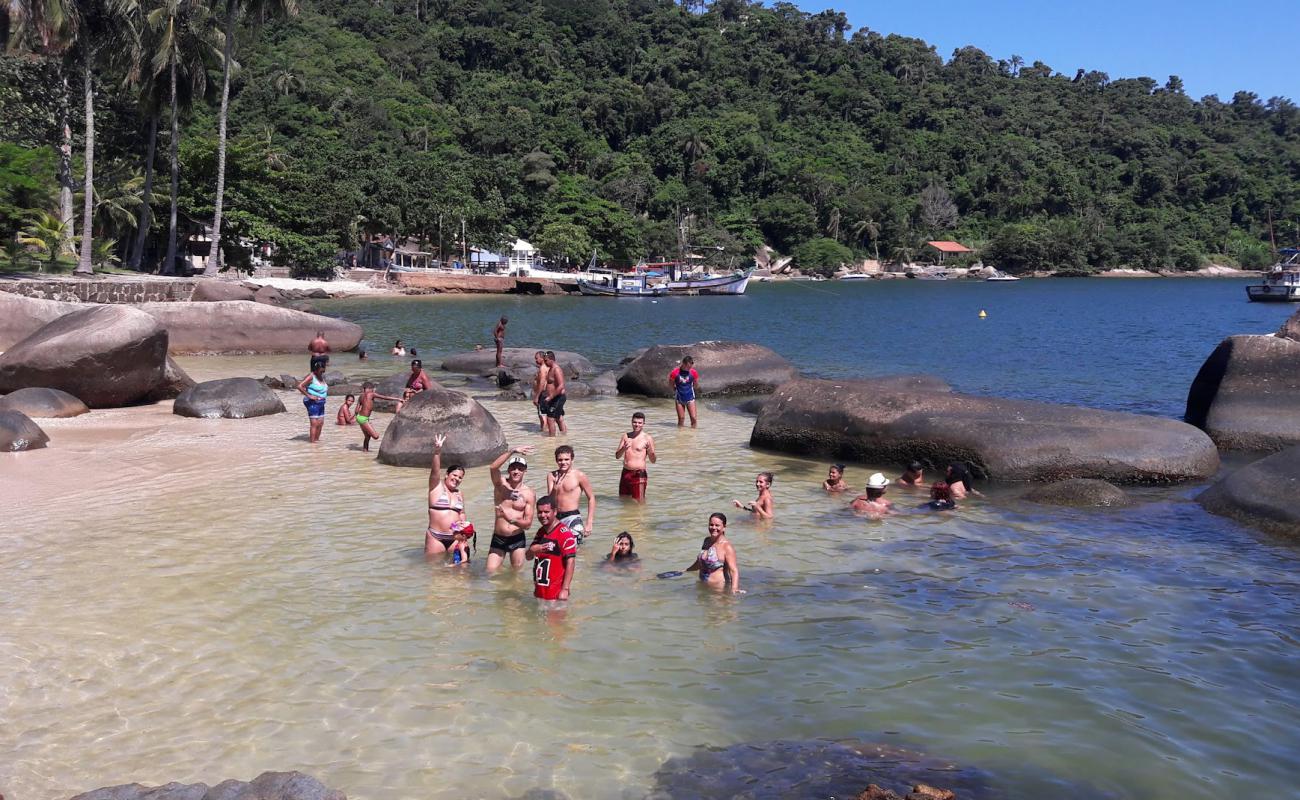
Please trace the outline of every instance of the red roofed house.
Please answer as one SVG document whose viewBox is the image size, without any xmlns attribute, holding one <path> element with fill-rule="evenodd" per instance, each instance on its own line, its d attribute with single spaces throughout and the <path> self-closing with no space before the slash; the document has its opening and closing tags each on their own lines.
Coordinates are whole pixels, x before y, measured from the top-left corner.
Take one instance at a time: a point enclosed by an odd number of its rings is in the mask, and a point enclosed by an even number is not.
<svg viewBox="0 0 1300 800">
<path fill-rule="evenodd" d="M 954 241 L 930 241 L 926 244 L 939 252 L 939 263 L 942 264 L 946 255 L 954 254 L 970 253 L 974 251 Z"/>
</svg>

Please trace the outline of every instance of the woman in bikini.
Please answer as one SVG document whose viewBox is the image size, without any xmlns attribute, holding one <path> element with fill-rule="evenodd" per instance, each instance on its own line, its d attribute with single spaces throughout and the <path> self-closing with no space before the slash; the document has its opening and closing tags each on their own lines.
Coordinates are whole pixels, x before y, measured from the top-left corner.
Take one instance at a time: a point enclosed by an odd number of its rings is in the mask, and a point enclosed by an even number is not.
<svg viewBox="0 0 1300 800">
<path fill-rule="evenodd" d="M 429 477 L 428 506 L 429 521 L 425 536 L 425 555 L 441 555 L 446 553 L 463 531 L 472 533 L 472 527 L 467 524 L 464 508 L 464 500 L 459 488 L 466 471 L 459 465 L 451 465 L 443 478 L 441 467 L 441 449 L 446 439 L 446 434 L 438 434 L 435 438 L 431 472 Z"/>
<path fill-rule="evenodd" d="M 828 493 L 836 494 L 846 491 L 849 487 L 844 481 L 843 476 L 845 469 L 845 465 L 841 464 L 834 464 L 829 467 L 827 479 L 823 483 L 823 489 Z"/>
<path fill-rule="evenodd" d="M 721 513 L 714 513 L 709 517 L 708 533 L 701 546 L 701 550 L 695 561 L 686 571 L 698 571 L 700 583 L 714 590 L 726 590 L 729 584 L 731 594 L 743 593 L 740 587 L 740 576 L 735 549 L 726 536 L 727 517 Z"/>
<path fill-rule="evenodd" d="M 761 520 L 771 520 L 774 516 L 774 503 L 770 488 L 775 479 L 772 472 L 762 472 L 755 478 L 755 484 L 758 494 L 756 501 L 749 503 L 742 503 L 738 499 L 733 501 L 734 506 L 750 511 L 755 518 Z"/>
</svg>

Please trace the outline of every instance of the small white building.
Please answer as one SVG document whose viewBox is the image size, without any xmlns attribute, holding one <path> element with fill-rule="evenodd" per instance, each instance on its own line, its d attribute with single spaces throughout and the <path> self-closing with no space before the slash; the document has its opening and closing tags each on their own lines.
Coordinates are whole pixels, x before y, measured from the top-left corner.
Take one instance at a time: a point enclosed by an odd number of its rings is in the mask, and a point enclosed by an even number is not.
<svg viewBox="0 0 1300 800">
<path fill-rule="evenodd" d="M 535 247 L 525 240 L 521 239 L 516 239 L 511 248 L 508 258 L 508 269 L 512 273 L 521 268 L 530 269 L 538 266 L 540 259 L 540 253 Z"/>
</svg>

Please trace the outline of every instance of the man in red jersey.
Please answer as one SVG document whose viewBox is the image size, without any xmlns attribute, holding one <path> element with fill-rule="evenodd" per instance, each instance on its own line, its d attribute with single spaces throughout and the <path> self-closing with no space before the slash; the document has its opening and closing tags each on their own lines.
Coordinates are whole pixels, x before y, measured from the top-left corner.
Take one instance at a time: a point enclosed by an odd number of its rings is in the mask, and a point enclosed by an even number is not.
<svg viewBox="0 0 1300 800">
<path fill-rule="evenodd" d="M 534 560 L 533 573 L 535 587 L 534 596 L 543 600 L 568 600 L 576 563 L 577 541 L 575 535 L 564 525 L 557 520 L 555 502 L 548 494 L 537 501 L 535 514 L 542 525 L 526 552 L 526 559 Z"/>
</svg>

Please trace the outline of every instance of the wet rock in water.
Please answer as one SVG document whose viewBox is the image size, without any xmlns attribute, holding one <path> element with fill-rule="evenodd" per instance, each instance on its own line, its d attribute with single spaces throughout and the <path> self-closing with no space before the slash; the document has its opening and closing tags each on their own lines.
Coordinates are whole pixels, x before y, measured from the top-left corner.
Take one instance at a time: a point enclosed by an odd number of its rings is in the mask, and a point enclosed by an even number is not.
<svg viewBox="0 0 1300 800">
<path fill-rule="evenodd" d="M 327 395 L 333 397 L 339 397 L 349 395 L 360 395 L 361 391 L 361 385 L 354 383 L 337 383 L 329 385 Z"/>
<path fill-rule="evenodd" d="M 335 370 L 327 370 L 322 377 L 326 384 L 332 386 L 336 384 L 342 384 L 350 381 L 341 371 Z"/>
<path fill-rule="evenodd" d="M 376 382 L 376 394 L 384 396 L 401 398 L 411 373 L 407 370 L 389 376 Z M 377 398 L 373 407 L 378 411 L 390 413 L 396 413 L 396 401 L 385 400 Z M 446 388 L 434 380 L 434 388 Z"/>
<path fill-rule="evenodd" d="M 171 783 L 155 787 L 145 786 L 137 783 L 101 788 L 75 796 L 72 800 L 347 800 L 343 792 L 327 787 L 311 776 L 295 771 L 291 772 L 266 772 L 249 782 L 228 780 L 211 787 L 203 783 L 189 784 Z"/>
<path fill-rule="evenodd" d="M 626 355 L 618 362 L 619 366 L 624 366 L 631 363 L 644 354 L 651 348 L 647 347 L 643 347 L 637 349 Z"/>
<path fill-rule="evenodd" d="M 241 419 L 286 412 L 285 405 L 275 393 L 254 378 L 236 377 L 203 382 L 181 393 L 174 402 L 173 413 L 185 417 Z"/>
<path fill-rule="evenodd" d="M 614 396 L 618 394 L 617 382 L 619 377 L 622 373 L 622 369 L 602 372 L 587 381 L 593 395 L 602 396 Z"/>
<path fill-rule="evenodd" d="M 900 795 L 892 790 L 886 789 L 871 783 L 864 791 L 857 796 L 856 800 L 956 800 L 957 795 L 951 790 L 941 789 L 925 784 L 916 784 L 907 795 Z"/>
<path fill-rule="evenodd" d="M 781 386 L 760 412 L 751 435 L 751 445 L 787 453 L 877 464 L 904 464 L 913 459 L 937 465 L 965 460 L 977 477 L 1016 481 L 1050 481 L 1083 477 L 1123 483 L 1155 483 L 1203 479 L 1215 475 L 1220 461 L 1214 444 L 1202 431 L 1179 421 L 1072 406 L 966 395 L 929 388 L 924 380 L 799 380 Z"/>
<path fill-rule="evenodd" d="M 755 397 L 744 400 L 737 405 L 737 408 L 741 413 L 758 415 L 769 398 L 770 397 L 764 396 L 762 397 Z"/>
<path fill-rule="evenodd" d="M 430 468 L 435 434 L 447 434 L 442 461 L 444 469 L 454 464 L 470 467 L 487 464 L 506 449 L 507 444 L 499 423 L 480 403 L 464 393 L 439 387 L 416 394 L 385 429 L 380 446 L 378 460 L 387 465 Z"/>
<path fill-rule="evenodd" d="M 70 393 L 92 408 L 118 407 L 143 400 L 165 377 L 168 334 L 150 315 L 127 305 L 87 305 L 51 321 L 0 355 L 0 393 L 28 387 L 54 388 Z"/>
<path fill-rule="evenodd" d="M 512 402 L 531 400 L 531 386 L 521 383 L 515 383 L 506 388 L 501 389 L 496 396 L 497 400 Z"/>
<path fill-rule="evenodd" d="M 743 394 L 768 394 L 779 385 L 797 377 L 798 373 L 788 361 L 768 348 L 749 343 L 716 341 L 707 341 L 686 345 L 658 345 L 651 347 L 626 366 L 617 383 L 619 393 L 659 397 L 673 397 L 668 381 L 669 374 L 688 354 L 696 360 L 694 366 L 700 377 L 696 392 L 697 397 Z"/>
<path fill-rule="evenodd" d="M 702 748 L 688 756 L 669 759 L 653 774 L 654 786 L 646 800 L 695 800 L 699 798 L 802 798 L 859 797 L 865 786 L 914 786 L 932 781 L 936 772 L 942 770 L 945 785 L 951 787 L 963 798 L 980 798 L 990 796 L 988 776 L 975 770 L 960 768 L 950 762 L 894 746 L 863 743 L 845 743 L 815 740 L 781 740 L 739 744 L 720 749 Z"/>
<path fill-rule="evenodd" d="M 482 350 L 472 351 L 448 356 L 442 363 L 441 367 L 444 371 L 474 375 L 482 375 L 496 372 L 495 349 L 486 347 Z M 511 376 L 517 380 L 531 382 L 536 371 L 534 355 L 540 348 L 504 348 L 503 353 L 503 363 Z M 596 370 L 593 364 L 581 354 L 565 351 L 556 351 L 556 363 L 562 367 L 567 378 L 574 378 L 595 374 Z"/>
<path fill-rule="evenodd" d="M 163 378 L 145 398 L 144 402 L 157 402 L 178 397 L 183 391 L 198 384 L 168 355 L 165 361 Z"/>
<path fill-rule="evenodd" d="M 1209 512 L 1234 519 L 1249 525 L 1291 536 L 1300 536 L 1300 505 L 1297 501 L 1297 489 L 1300 485 L 1300 446 L 1293 446 L 1256 461 L 1229 474 L 1196 497 L 1197 502 Z"/>
<path fill-rule="evenodd" d="M 1189 423 L 1206 431 L 1218 446 L 1226 450 L 1274 451 L 1300 443 L 1300 342 L 1281 336 L 1242 335 L 1229 337 L 1219 344 L 1199 370 L 1189 389 L 1184 418 Z M 1284 330 L 1294 322 L 1289 319 Z"/>
<path fill-rule="evenodd" d="M 1126 507 L 1133 504 L 1132 499 L 1120 488 L 1102 480 L 1078 478 L 1059 481 L 1033 489 L 1024 495 L 1024 499 L 1040 504 L 1071 507 Z"/>
<path fill-rule="evenodd" d="M 0 398 L 0 410 L 18 411 L 31 418 L 66 418 L 88 413 L 89 409 L 80 399 L 64 391 L 42 387 L 31 387 L 18 390 Z"/>
<path fill-rule="evenodd" d="M 583 381 L 577 380 L 571 380 L 566 382 L 565 393 L 569 399 L 584 399 L 592 397 L 598 394 L 591 385 Z"/>
<path fill-rule="evenodd" d="M 193 293 L 190 298 L 191 302 L 249 301 L 253 300 L 255 296 L 255 290 L 244 285 L 226 280 L 209 278 L 197 281 Z"/>
<path fill-rule="evenodd" d="M 0 452 L 18 452 L 45 447 L 49 440 L 43 430 L 25 414 L 20 411 L 9 409 L 0 409 Z"/>
<path fill-rule="evenodd" d="M 1275 336 L 1293 341 L 1300 342 L 1300 311 L 1297 311 L 1282 324 Z"/>
<path fill-rule="evenodd" d="M 351 322 L 252 301 L 219 301 L 194 303 L 153 302 L 140 304 L 139 308 L 157 319 L 169 333 L 169 342 L 172 354 L 223 353 L 302 353 L 317 331 L 322 331 L 336 353 L 355 349 L 363 336 L 363 329 Z"/>
</svg>

